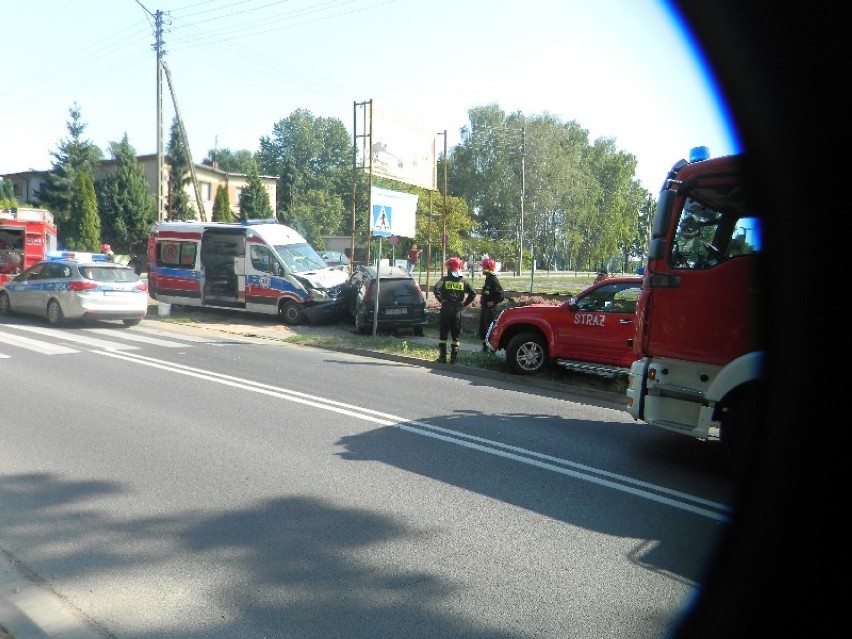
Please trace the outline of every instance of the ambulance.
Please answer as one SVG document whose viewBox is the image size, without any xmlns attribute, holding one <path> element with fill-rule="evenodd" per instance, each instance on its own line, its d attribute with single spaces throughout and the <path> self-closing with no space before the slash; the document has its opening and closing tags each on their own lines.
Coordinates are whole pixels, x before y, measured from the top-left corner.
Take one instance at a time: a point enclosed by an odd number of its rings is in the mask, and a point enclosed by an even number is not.
<svg viewBox="0 0 852 639">
<path fill-rule="evenodd" d="M 154 225 L 149 235 L 147 254 L 149 295 L 160 303 L 190 307 L 202 307 L 274 315 L 287 324 L 321 323 L 339 318 L 344 310 L 344 286 L 349 273 L 328 266 L 310 244 L 295 230 L 274 220 L 251 220 L 241 223 L 161 222 Z"/>
<path fill-rule="evenodd" d="M 11 208 L 0 211 L 0 284 L 7 282 L 16 274 L 44 259 L 48 252 L 57 249 L 57 229 L 53 215 L 49 210 L 30 208 Z"/>
</svg>

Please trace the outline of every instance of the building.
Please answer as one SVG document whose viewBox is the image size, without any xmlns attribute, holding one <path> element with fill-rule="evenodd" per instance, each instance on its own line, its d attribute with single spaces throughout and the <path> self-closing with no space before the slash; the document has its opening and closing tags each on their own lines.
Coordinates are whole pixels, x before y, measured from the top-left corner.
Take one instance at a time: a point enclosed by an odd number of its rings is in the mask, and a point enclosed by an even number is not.
<svg viewBox="0 0 852 639">
<path fill-rule="evenodd" d="M 244 174 L 221 171 L 214 165 L 194 164 L 204 215 L 197 218 L 210 221 L 217 189 L 221 185 L 227 189 L 230 206 L 235 219 L 239 218 L 239 201 L 241 192 L 248 184 L 248 177 Z M 20 206 L 39 206 L 41 189 L 46 182 L 49 171 L 30 171 L 8 174 L 1 177 L 11 182 L 14 196 Z M 137 156 L 153 197 L 157 197 L 156 179 L 157 169 L 157 154 Z M 277 178 L 268 176 L 261 176 L 261 180 L 268 192 L 271 206 L 275 210 L 277 199 Z M 95 181 L 105 178 L 114 171 L 117 161 L 112 159 L 101 162 L 94 176 Z M 185 187 L 191 205 L 198 211 L 194 187 L 191 182 Z M 165 163 L 163 174 L 163 196 L 167 198 L 169 165 Z"/>
</svg>

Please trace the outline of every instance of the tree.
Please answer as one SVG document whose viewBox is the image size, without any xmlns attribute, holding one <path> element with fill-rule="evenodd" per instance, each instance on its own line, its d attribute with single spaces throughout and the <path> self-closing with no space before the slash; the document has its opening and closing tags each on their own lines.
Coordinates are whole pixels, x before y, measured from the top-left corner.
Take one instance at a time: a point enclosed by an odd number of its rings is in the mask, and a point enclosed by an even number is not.
<svg viewBox="0 0 852 639">
<path fill-rule="evenodd" d="M 622 258 L 632 245 L 637 243 L 637 223 L 642 195 L 633 185 L 637 158 L 616 149 L 614 139 L 601 138 L 590 144 L 587 132 L 574 121 L 564 122 L 548 114 L 527 117 L 520 113 L 506 114 L 495 104 L 469 110 L 470 126 L 462 129 L 462 143 L 454 149 L 448 161 L 449 191 L 469 202 L 476 225 L 474 232 L 480 243 L 491 242 L 505 250 L 514 237 L 515 250 L 502 255 L 506 263 L 523 248 L 521 268 L 528 268 L 534 259 L 539 266 L 566 268 L 592 268 L 615 257 Z"/>
<path fill-rule="evenodd" d="M 231 209 L 227 188 L 223 185 L 219 185 L 216 191 L 212 214 L 212 221 L 217 222 L 233 222 L 233 213 Z"/>
<path fill-rule="evenodd" d="M 74 217 L 74 211 L 81 211 L 80 201 L 81 195 L 76 189 L 82 182 L 77 179 L 79 174 L 87 175 L 92 180 L 96 169 L 103 156 L 102 151 L 90 141 L 83 140 L 83 135 L 87 125 L 81 121 L 81 109 L 75 102 L 69 110 L 70 119 L 67 123 L 69 137 L 59 143 L 56 151 L 51 152 L 54 162 L 40 193 L 40 199 L 43 205 L 53 213 L 57 226 L 57 230 L 61 243 L 70 246 L 80 239 L 77 234 L 82 222 Z"/>
<path fill-rule="evenodd" d="M 339 119 L 316 117 L 308 110 L 297 110 L 274 125 L 272 135 L 262 137 L 257 157 L 259 170 L 265 175 L 278 176 L 278 200 L 276 204 L 277 215 L 281 221 L 297 228 L 324 229 L 326 233 L 339 233 L 346 217 L 345 212 L 352 204 L 351 137 Z M 324 209 L 321 213 L 307 204 L 322 200 Z M 340 206 L 339 210 L 329 211 L 326 206 Z M 330 220 L 324 218 L 331 214 Z"/>
<path fill-rule="evenodd" d="M 167 161 L 170 165 L 168 180 L 167 216 L 171 220 L 193 220 L 197 218 L 196 210 L 191 206 L 186 187 L 190 179 L 190 160 L 189 155 L 184 144 L 179 121 L 175 118 L 171 126 L 169 142 L 167 146 Z"/>
<path fill-rule="evenodd" d="M 102 225 L 102 240 L 111 243 L 114 249 L 122 246 L 129 253 L 139 254 L 146 244 L 149 231 L 157 216 L 157 201 L 151 194 L 141 165 L 137 159 L 135 151 L 125 134 L 121 142 L 110 142 L 110 151 L 116 163 L 115 171 L 97 183 L 96 188 Z"/>
<path fill-rule="evenodd" d="M 505 237 L 513 234 L 517 237 L 521 191 L 521 161 L 523 121 L 516 118 L 509 119 L 503 110 L 495 104 L 473 108 L 468 111 L 470 126 L 462 129 L 462 143 L 451 151 L 447 169 L 449 182 L 448 189 L 451 193 L 467 201 L 480 233 L 491 238 Z"/>
<path fill-rule="evenodd" d="M 76 220 L 78 225 L 75 234 L 75 238 L 67 243 L 68 247 L 77 250 L 96 252 L 100 251 L 101 235 L 101 221 L 98 213 L 97 202 L 93 180 L 89 174 L 77 172 L 74 190 L 79 195 L 71 202 L 71 219 Z"/>
<path fill-rule="evenodd" d="M 248 174 L 252 164 L 255 163 L 254 154 L 248 150 L 241 150 L 233 152 L 228 149 L 216 149 L 208 151 L 208 156 L 201 163 L 210 166 L 216 166 L 219 170 L 230 173 L 235 173 Z"/>
<path fill-rule="evenodd" d="M 8 180 L 0 178 L 0 210 L 8 208 L 15 208 L 18 206 L 16 198 L 15 199 L 12 183 Z"/>
<path fill-rule="evenodd" d="M 239 200 L 241 220 L 256 219 L 264 219 L 274 217 L 274 213 L 269 200 L 269 193 L 261 180 L 258 172 L 257 165 L 253 163 L 248 174 L 248 185 L 241 191 Z"/>
</svg>

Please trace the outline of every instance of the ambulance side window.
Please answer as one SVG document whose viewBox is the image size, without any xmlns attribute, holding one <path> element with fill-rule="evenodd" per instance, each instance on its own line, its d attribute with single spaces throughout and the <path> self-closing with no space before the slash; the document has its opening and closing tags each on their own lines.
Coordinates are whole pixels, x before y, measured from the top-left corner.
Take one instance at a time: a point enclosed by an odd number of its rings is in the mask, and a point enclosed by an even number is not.
<svg viewBox="0 0 852 639">
<path fill-rule="evenodd" d="M 250 255 L 252 266 L 259 271 L 268 273 L 272 273 L 274 261 L 272 257 L 271 252 L 268 248 L 269 247 L 253 245 L 251 247 Z"/>
<path fill-rule="evenodd" d="M 197 251 L 197 244 L 194 242 L 170 241 L 158 241 L 157 246 L 157 265 L 161 267 L 193 269 L 195 266 Z"/>
</svg>

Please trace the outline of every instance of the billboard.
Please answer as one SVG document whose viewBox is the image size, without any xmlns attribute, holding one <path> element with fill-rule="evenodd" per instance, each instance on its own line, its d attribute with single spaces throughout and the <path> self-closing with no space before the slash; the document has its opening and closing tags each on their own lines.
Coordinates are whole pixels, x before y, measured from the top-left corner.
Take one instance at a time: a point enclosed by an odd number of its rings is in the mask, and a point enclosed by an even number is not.
<svg viewBox="0 0 852 639">
<path fill-rule="evenodd" d="M 436 190 L 435 165 L 435 133 L 425 127 L 385 110 L 373 106 L 371 111 L 372 123 L 371 162 L 373 174 L 430 190 Z"/>
</svg>

